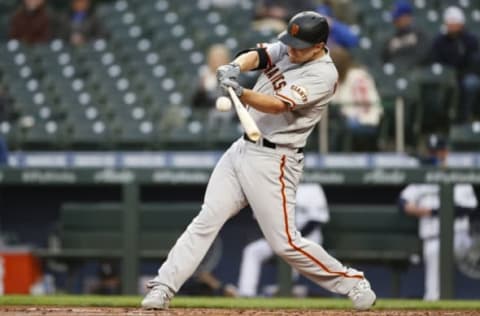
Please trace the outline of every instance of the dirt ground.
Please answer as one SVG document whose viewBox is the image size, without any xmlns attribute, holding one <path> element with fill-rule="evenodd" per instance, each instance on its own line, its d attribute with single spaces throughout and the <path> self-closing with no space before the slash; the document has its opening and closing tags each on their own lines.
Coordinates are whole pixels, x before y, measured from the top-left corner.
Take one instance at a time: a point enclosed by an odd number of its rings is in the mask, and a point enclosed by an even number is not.
<svg viewBox="0 0 480 316">
<path fill-rule="evenodd" d="M 82 316 L 118 315 L 127 316 L 164 316 L 172 316 L 183 315 L 190 316 L 194 315 L 205 316 L 220 316 L 235 315 L 248 316 L 252 315 L 257 316 L 263 315 L 270 316 L 281 316 L 285 315 L 292 316 L 357 316 L 395 316 L 399 315 L 412 316 L 465 316 L 480 315 L 480 311 L 470 310 L 458 310 L 454 311 L 444 310 L 419 310 L 413 311 L 391 310 L 376 310 L 364 312 L 358 312 L 350 310 L 248 310 L 222 309 L 208 309 L 194 308 L 190 309 L 182 308 L 176 308 L 165 311 L 147 311 L 137 308 L 118 308 L 90 307 L 86 308 L 76 307 L 36 307 L 2 306 L 0 309 L 0 315 L 5 316 L 35 316 L 40 315 L 67 316 L 65 315 Z"/>
</svg>

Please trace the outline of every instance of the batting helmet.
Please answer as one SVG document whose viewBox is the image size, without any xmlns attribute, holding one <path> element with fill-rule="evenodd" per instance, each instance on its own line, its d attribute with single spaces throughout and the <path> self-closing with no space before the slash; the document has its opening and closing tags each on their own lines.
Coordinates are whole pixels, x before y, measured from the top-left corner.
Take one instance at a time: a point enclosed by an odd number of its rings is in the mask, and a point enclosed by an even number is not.
<svg viewBox="0 0 480 316">
<path fill-rule="evenodd" d="M 294 48 L 301 49 L 310 47 L 321 42 L 327 43 L 329 32 L 329 26 L 325 17 L 313 11 L 305 11 L 297 14 L 291 18 L 288 24 L 287 30 L 281 33 L 278 38 L 283 43 Z"/>
</svg>

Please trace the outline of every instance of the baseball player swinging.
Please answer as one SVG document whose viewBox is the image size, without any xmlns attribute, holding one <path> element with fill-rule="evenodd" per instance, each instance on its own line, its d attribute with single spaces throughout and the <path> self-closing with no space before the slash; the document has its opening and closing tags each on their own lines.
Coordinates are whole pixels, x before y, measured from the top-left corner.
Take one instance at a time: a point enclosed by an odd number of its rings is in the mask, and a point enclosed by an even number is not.
<svg viewBox="0 0 480 316">
<path fill-rule="evenodd" d="M 333 97 L 338 75 L 326 46 L 329 30 L 327 20 L 317 13 L 308 11 L 297 14 L 289 21 L 288 29 L 279 35 L 279 41 L 242 52 L 233 62 L 218 68 L 217 77 L 222 88 L 232 88 L 244 104 L 249 105 L 249 112 L 264 135 L 256 143 L 244 136 L 236 140 L 224 154 L 215 167 L 209 181 L 201 210 L 177 241 L 155 277 L 148 284 L 150 290 L 141 303 L 143 307 L 149 309 L 166 309 L 174 295 L 194 271 L 225 222 L 249 204 L 254 213 L 263 235 L 276 254 L 309 279 L 334 293 L 349 296 L 355 309 L 366 310 L 374 304 L 376 297 L 363 273 L 345 266 L 326 252 L 321 246 L 302 237 L 295 225 L 295 195 L 303 170 L 304 157 L 303 150 L 308 136 L 320 119 L 322 112 Z M 256 69 L 263 70 L 252 90 L 240 86 L 237 80 L 239 73 Z"/>
</svg>

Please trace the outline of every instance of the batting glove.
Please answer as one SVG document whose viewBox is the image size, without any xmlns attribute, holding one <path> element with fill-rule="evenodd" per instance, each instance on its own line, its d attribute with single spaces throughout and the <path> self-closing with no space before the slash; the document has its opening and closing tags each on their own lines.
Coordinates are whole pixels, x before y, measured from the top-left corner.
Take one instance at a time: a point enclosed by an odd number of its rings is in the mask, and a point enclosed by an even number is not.
<svg viewBox="0 0 480 316">
<path fill-rule="evenodd" d="M 216 73 L 218 82 L 220 82 L 226 79 L 230 79 L 237 80 L 239 75 L 240 75 L 240 67 L 238 64 L 234 63 L 228 63 L 230 64 L 223 65 L 217 68 L 217 72 Z"/>
<path fill-rule="evenodd" d="M 225 79 L 220 82 L 220 85 L 227 93 L 228 96 L 228 88 L 231 87 L 234 91 L 237 96 L 240 97 L 243 93 L 244 88 L 239 84 L 237 80 L 229 79 Z"/>
</svg>

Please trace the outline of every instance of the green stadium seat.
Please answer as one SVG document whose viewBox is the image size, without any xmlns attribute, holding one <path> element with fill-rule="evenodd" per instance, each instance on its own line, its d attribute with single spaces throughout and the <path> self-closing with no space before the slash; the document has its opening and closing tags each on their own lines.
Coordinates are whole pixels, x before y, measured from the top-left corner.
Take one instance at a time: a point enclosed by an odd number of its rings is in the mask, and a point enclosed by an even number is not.
<svg viewBox="0 0 480 316">
<path fill-rule="evenodd" d="M 113 140 L 114 144 L 126 149 L 135 150 L 139 150 L 152 149 L 154 146 L 154 142 L 157 137 L 154 123 L 148 119 L 139 120 L 120 118 L 116 118 L 113 124 L 114 126 L 114 136 Z"/>
<path fill-rule="evenodd" d="M 43 150 L 46 149 L 60 149 L 64 147 L 65 135 L 65 131 L 63 125 L 51 120 L 36 120 L 34 124 L 23 131 L 22 144 L 23 147 L 29 149 Z"/>
<path fill-rule="evenodd" d="M 197 149 L 204 148 L 209 145 L 207 143 L 209 139 L 205 136 L 205 130 L 202 123 L 198 122 L 192 122 L 192 123 L 183 125 L 176 127 L 170 128 L 166 130 L 162 131 L 163 137 L 160 141 L 164 142 L 163 146 L 164 145 L 168 147 L 173 149 L 182 150 Z M 158 126 L 163 129 L 162 123 Z"/>
<path fill-rule="evenodd" d="M 451 126 L 449 134 L 449 141 L 451 149 L 455 151 L 465 151 L 478 152 L 480 149 L 480 122 L 476 122 L 468 124 L 460 125 L 455 125 Z"/>
<path fill-rule="evenodd" d="M 69 141 L 72 148 L 84 150 L 107 149 L 112 147 L 111 139 L 112 140 L 111 130 L 109 124 L 101 120 L 89 121 L 85 120 L 83 121 L 67 121 Z"/>
<path fill-rule="evenodd" d="M 6 141 L 10 150 L 15 150 L 19 148 L 22 138 L 21 130 L 18 124 L 6 121 L 2 121 L 4 122 L 0 122 L 0 134 Z"/>
<path fill-rule="evenodd" d="M 421 107 L 420 118 L 422 133 L 439 132 L 448 132 L 448 128 L 451 121 L 456 117 L 456 113 L 458 101 L 458 90 L 455 70 L 451 68 L 437 64 L 433 64 L 429 66 L 417 69 L 412 72 L 411 79 L 419 90 L 419 107 Z"/>
<path fill-rule="evenodd" d="M 395 130 L 395 104 L 398 97 L 402 98 L 404 102 L 404 126 L 406 143 L 411 146 L 416 146 L 417 140 L 420 135 L 422 113 L 422 109 L 419 105 L 420 99 L 419 88 L 417 84 L 412 80 L 408 74 L 403 73 L 397 73 L 398 67 L 391 63 L 383 65 L 381 70 L 375 73 L 375 80 L 377 84 L 377 88 L 381 96 L 384 110 L 384 116 L 382 120 L 380 135 L 381 139 L 386 140 L 394 138 Z"/>
</svg>

